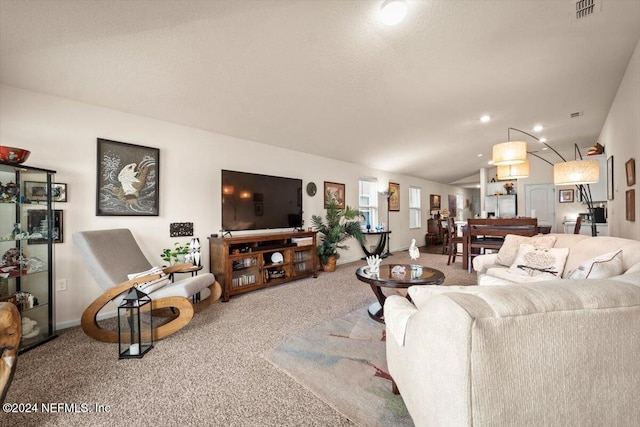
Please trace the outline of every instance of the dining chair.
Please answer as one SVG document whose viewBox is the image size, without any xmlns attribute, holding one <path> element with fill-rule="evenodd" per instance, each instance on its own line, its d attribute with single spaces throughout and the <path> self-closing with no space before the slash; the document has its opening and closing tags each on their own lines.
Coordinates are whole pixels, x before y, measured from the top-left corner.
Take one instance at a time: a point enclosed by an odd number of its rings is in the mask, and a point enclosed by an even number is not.
<svg viewBox="0 0 640 427">
<path fill-rule="evenodd" d="M 573 234 L 580 234 L 580 230 L 581 226 L 582 218 L 581 216 L 578 216 L 576 220 L 576 224 L 575 225 Z"/>
<path fill-rule="evenodd" d="M 463 237 L 458 235 L 454 218 L 448 216 L 447 221 L 447 232 L 448 236 L 447 239 L 447 244 L 448 260 L 447 265 L 451 265 L 451 262 L 455 263 L 455 260 L 457 252 L 457 245 L 465 243 Z"/>
<path fill-rule="evenodd" d="M 484 254 L 487 250 L 498 251 L 502 246 L 506 235 L 511 234 L 526 236 L 535 236 L 538 232 L 537 219 L 533 218 L 509 218 L 499 219 L 468 219 L 467 224 L 467 238 L 465 242 L 467 246 L 468 262 L 468 270 L 471 271 L 472 267 L 472 258 L 478 255 Z"/>
<path fill-rule="evenodd" d="M 448 227 L 443 227 L 443 222 L 441 219 L 437 219 L 438 223 L 439 240 L 441 241 L 442 245 L 442 254 L 447 254 L 448 236 Z"/>
</svg>

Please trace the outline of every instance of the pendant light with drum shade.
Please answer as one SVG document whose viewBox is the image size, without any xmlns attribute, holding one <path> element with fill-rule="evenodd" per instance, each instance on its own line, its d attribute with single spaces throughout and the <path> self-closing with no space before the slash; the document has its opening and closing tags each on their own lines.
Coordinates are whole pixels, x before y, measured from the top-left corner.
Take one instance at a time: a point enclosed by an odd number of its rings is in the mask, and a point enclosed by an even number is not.
<svg viewBox="0 0 640 427">
<path fill-rule="evenodd" d="M 527 178 L 530 173 L 530 163 L 528 159 L 523 162 L 523 163 L 507 165 L 497 165 L 497 180 L 510 180 L 523 178 Z"/>
<path fill-rule="evenodd" d="M 583 160 L 578 145 L 574 143 L 575 160 L 568 161 L 552 147 L 542 140 L 533 135 L 519 129 L 509 127 L 508 132 L 508 141 L 493 146 L 493 164 L 497 166 L 498 180 L 525 178 L 529 176 L 530 166 L 526 154 L 530 154 L 553 166 L 554 170 L 554 184 L 558 186 L 563 185 L 575 185 L 579 194 L 586 203 L 591 218 L 595 218 L 593 202 L 589 185 L 599 181 L 599 162 L 595 160 Z M 554 164 L 533 152 L 527 151 L 526 142 L 520 141 L 510 141 L 510 130 L 521 132 L 543 144 L 554 152 L 563 162 Z M 591 220 L 591 236 L 597 236 L 597 228 L 595 222 Z"/>
<path fill-rule="evenodd" d="M 524 163 L 527 158 L 527 144 L 523 141 L 510 141 L 494 145 L 492 154 L 493 164 L 499 166 L 511 165 Z"/>
</svg>

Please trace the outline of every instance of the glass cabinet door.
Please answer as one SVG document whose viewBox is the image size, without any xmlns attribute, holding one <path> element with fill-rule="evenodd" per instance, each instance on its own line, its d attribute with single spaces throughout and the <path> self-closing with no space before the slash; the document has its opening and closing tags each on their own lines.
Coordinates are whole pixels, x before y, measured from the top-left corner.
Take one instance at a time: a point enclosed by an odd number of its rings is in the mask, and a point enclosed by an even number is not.
<svg viewBox="0 0 640 427">
<path fill-rule="evenodd" d="M 55 337 L 53 294 L 53 241 L 61 241 L 62 233 L 61 211 L 57 219 L 52 208 L 51 186 L 55 172 L 42 169 L 0 163 L 0 257 L 0 301 L 9 301 L 17 305 L 22 317 L 22 331 L 21 352 Z"/>
<path fill-rule="evenodd" d="M 252 286 L 260 282 L 259 264 L 258 255 L 242 257 L 235 257 L 232 262 L 232 287 L 237 288 L 247 286 Z"/>
</svg>

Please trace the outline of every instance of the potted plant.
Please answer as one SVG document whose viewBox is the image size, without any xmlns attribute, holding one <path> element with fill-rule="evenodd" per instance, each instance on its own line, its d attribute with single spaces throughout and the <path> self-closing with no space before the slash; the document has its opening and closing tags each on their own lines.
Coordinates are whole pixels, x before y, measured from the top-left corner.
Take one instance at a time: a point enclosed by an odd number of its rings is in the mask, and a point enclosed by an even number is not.
<svg viewBox="0 0 640 427">
<path fill-rule="evenodd" d="M 173 248 L 164 249 L 160 256 L 165 261 L 170 265 L 179 264 L 185 262 L 185 255 L 189 253 L 189 243 L 183 245 L 179 242 L 175 242 Z"/>
<path fill-rule="evenodd" d="M 358 240 L 359 243 L 364 244 L 364 239 L 359 218 L 362 216 L 359 211 L 348 206 L 344 208 L 340 208 L 337 202 L 334 198 L 329 196 L 330 201 L 326 211 L 325 222 L 319 215 L 313 215 L 311 221 L 314 228 L 322 237 L 322 241 L 317 247 L 317 252 L 324 271 L 334 271 L 336 267 L 336 261 L 340 256 L 338 249 L 348 249 L 344 242 L 352 237 Z"/>
</svg>

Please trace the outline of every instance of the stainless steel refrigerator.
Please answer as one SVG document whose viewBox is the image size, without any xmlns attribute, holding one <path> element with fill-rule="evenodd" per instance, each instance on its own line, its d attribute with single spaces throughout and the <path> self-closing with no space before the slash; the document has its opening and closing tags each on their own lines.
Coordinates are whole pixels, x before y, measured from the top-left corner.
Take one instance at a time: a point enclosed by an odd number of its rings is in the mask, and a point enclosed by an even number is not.
<svg viewBox="0 0 640 427">
<path fill-rule="evenodd" d="M 508 218 L 517 216 L 517 195 L 493 195 L 489 196 L 485 196 L 485 211 L 490 215 L 500 218 Z"/>
</svg>

